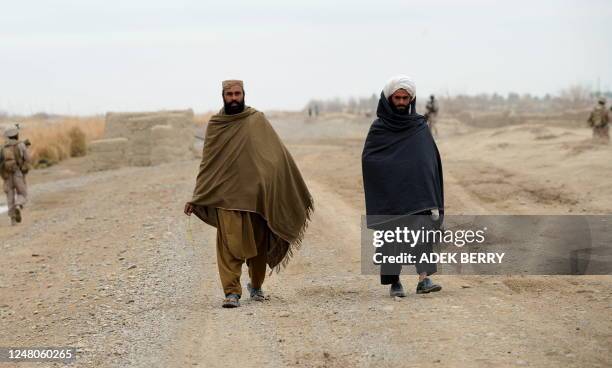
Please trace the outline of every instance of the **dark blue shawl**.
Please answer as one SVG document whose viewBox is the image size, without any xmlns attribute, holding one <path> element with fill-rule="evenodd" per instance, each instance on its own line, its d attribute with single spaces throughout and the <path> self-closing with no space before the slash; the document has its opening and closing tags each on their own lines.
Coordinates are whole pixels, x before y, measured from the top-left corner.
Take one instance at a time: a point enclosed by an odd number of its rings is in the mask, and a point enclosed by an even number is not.
<svg viewBox="0 0 612 368">
<path fill-rule="evenodd" d="M 409 113 L 401 114 L 393 110 L 389 101 L 381 94 L 377 110 L 377 119 L 373 122 L 366 139 L 362 155 L 362 168 L 368 227 L 375 225 L 372 215 L 378 215 L 376 222 L 381 223 L 380 219 L 388 216 L 389 221 L 399 216 L 421 213 L 433 209 L 439 209 L 442 216 L 444 207 L 442 162 L 437 147 L 423 116 L 416 113 L 415 100 L 411 103 Z"/>
</svg>

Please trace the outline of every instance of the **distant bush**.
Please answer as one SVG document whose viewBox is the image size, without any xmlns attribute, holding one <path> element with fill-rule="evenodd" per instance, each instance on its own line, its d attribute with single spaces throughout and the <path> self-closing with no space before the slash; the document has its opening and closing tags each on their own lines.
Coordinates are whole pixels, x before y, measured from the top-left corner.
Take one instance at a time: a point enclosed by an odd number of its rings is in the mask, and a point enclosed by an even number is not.
<svg viewBox="0 0 612 368">
<path fill-rule="evenodd" d="M 38 149 L 36 152 L 37 153 L 35 163 L 35 167 L 47 167 L 55 164 L 59 162 L 59 155 L 58 151 L 57 146 L 53 145 L 48 145 Z"/>
<path fill-rule="evenodd" d="M 87 148 L 86 137 L 85 133 L 77 126 L 73 126 L 68 133 L 70 141 L 70 156 L 74 157 L 78 157 L 85 156 L 87 152 Z"/>
</svg>

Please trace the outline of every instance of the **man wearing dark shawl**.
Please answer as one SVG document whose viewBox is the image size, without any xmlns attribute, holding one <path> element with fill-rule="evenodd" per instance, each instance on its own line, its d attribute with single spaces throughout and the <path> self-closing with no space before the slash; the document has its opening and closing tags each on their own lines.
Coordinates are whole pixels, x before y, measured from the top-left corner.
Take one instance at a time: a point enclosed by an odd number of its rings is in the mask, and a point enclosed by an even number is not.
<svg viewBox="0 0 612 368">
<path fill-rule="evenodd" d="M 444 212 L 442 164 L 439 153 L 424 116 L 416 114 L 416 84 L 407 76 L 397 76 L 388 81 L 381 94 L 377 109 L 377 117 L 370 129 L 364 147 L 362 157 L 362 166 L 368 228 L 378 230 L 393 230 L 397 227 L 402 226 L 414 229 L 440 229 Z M 406 297 L 399 276 L 403 264 L 391 263 L 382 263 L 381 268 L 381 284 L 390 285 L 390 296 Z M 441 291 L 441 286 L 433 284 L 429 276 L 437 271 L 436 263 L 415 262 L 419 279 L 416 290 L 417 294 Z M 410 252 L 420 258 L 421 253 L 432 254 L 432 243 L 418 243 Z M 398 243 L 391 242 L 384 245 L 380 251 L 386 255 L 397 255 L 399 251 Z"/>
<path fill-rule="evenodd" d="M 313 200 L 292 157 L 262 112 L 245 105 L 243 83 L 237 80 L 223 81 L 222 88 L 224 108 L 210 119 L 206 131 L 203 155 L 192 200 L 185 204 L 185 214 L 193 213 L 204 222 L 217 228 L 217 260 L 220 277 L 225 295 L 223 306 L 227 308 L 238 307 L 242 291 L 240 280 L 242 265 L 245 261 L 249 271 L 250 282 L 247 287 L 253 300 L 261 301 L 265 299 L 262 287 L 266 272 L 266 265 L 277 270 L 286 265 L 293 253 L 301 244 L 304 232 L 313 210 Z"/>
</svg>

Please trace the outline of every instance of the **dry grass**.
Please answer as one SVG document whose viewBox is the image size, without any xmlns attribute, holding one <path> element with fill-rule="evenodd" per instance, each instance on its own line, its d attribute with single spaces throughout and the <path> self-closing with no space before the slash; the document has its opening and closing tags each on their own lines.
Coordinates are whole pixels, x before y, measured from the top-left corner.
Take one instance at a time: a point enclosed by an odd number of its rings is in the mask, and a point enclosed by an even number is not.
<svg viewBox="0 0 612 368">
<path fill-rule="evenodd" d="M 48 166 L 70 157 L 82 156 L 86 154 L 87 144 L 90 141 L 103 138 L 104 132 L 104 117 L 89 117 L 85 118 L 77 117 L 67 117 L 56 121 L 50 121 L 31 119 L 27 119 L 22 122 L 20 135 L 20 139 L 29 139 L 32 144 L 30 148 L 33 156 L 33 161 L 35 166 Z"/>
<path fill-rule="evenodd" d="M 68 136 L 70 140 L 70 156 L 75 157 L 85 156 L 87 152 L 87 138 L 85 134 L 81 128 L 77 126 L 73 126 L 68 132 Z"/>
</svg>

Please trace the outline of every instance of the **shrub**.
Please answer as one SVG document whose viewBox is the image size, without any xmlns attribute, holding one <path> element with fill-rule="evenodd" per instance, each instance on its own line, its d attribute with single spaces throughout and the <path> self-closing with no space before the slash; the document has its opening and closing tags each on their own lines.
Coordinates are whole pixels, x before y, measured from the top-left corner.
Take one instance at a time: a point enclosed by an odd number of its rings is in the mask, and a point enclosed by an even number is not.
<svg viewBox="0 0 612 368">
<path fill-rule="evenodd" d="M 68 133 L 70 141 L 70 157 L 78 157 L 85 156 L 87 152 L 87 148 L 86 137 L 85 133 L 77 126 L 73 126 Z"/>
</svg>

